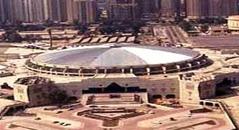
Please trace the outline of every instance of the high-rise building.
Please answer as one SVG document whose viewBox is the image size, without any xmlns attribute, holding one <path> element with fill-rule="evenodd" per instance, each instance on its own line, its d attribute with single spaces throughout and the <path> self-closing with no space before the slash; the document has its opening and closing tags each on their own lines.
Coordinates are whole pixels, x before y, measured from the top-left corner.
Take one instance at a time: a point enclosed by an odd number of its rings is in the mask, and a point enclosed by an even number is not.
<svg viewBox="0 0 239 130">
<path fill-rule="evenodd" d="M 2 0 L 2 5 L 3 3 L 2 8 L 3 9 L 1 9 L 4 14 L 3 15 L 1 19 L 2 19 L 6 22 L 10 22 L 14 21 L 14 16 L 13 18 L 14 13 L 13 4 L 14 6 L 13 1 L 14 0 Z"/>
<path fill-rule="evenodd" d="M 210 0 L 209 3 L 209 17 L 226 17 L 230 15 L 234 15 L 237 14 L 237 0 Z"/>
<path fill-rule="evenodd" d="M 84 23 L 92 23 L 96 21 L 96 1 L 94 0 L 75 0 L 76 8 L 75 6 L 76 10 L 75 13 L 77 14 L 76 17 L 79 22 Z"/>
<path fill-rule="evenodd" d="M 180 11 L 181 1 L 179 0 L 161 0 L 161 7 L 160 11 L 161 9 L 160 13 L 161 11 L 161 16 L 166 17 L 173 17 L 178 16 L 180 15 Z"/>
<path fill-rule="evenodd" d="M 238 13 L 237 10 L 237 0 L 186 0 L 186 9 L 187 17 L 190 19 L 196 19 L 211 18 L 226 17 L 230 15 L 234 15 Z"/>
<path fill-rule="evenodd" d="M 112 20 L 122 21 L 133 20 L 137 20 L 139 17 L 139 9 L 138 0 L 113 0 L 109 1 L 109 18 Z"/>
<path fill-rule="evenodd" d="M 17 4 L 19 5 L 22 4 L 23 15 L 21 16 L 23 16 L 21 21 L 26 22 L 41 22 L 45 20 L 44 4 L 44 0 L 17 0 L 21 2 Z"/>
<path fill-rule="evenodd" d="M 4 22 L 6 19 L 4 8 L 4 5 L 3 0 L 0 0 L 0 22 Z"/>
<path fill-rule="evenodd" d="M 109 0 L 96 0 L 96 8 L 97 6 L 96 15 L 97 21 L 99 21 L 103 19 L 108 19 L 109 15 Z"/>
<path fill-rule="evenodd" d="M 35 22 L 41 22 L 45 20 L 44 17 L 45 19 L 44 14 L 44 5 L 43 0 L 33 0 L 31 1 L 32 3 L 32 14 L 33 12 L 32 17 L 33 18 L 32 21 Z"/>
<path fill-rule="evenodd" d="M 3 0 L 0 0 L 0 22 L 4 22 L 5 20 L 5 14 L 4 9 Z"/>
<path fill-rule="evenodd" d="M 140 12 L 144 14 L 155 13 L 159 13 L 160 10 L 161 0 L 139 0 L 137 4 L 141 7 L 138 8 L 140 8 Z"/>
<path fill-rule="evenodd" d="M 67 17 L 66 15 L 66 21 L 71 23 L 76 19 L 74 15 L 75 11 L 75 7 L 74 0 L 66 0 L 66 13 Z"/>
<path fill-rule="evenodd" d="M 13 14 L 13 19 L 11 20 L 16 21 L 24 21 L 25 17 L 24 8 L 23 0 L 13 0 L 13 4 L 12 2 L 13 6 L 13 10 L 12 8 Z"/>
<path fill-rule="evenodd" d="M 47 19 L 49 20 L 63 22 L 69 21 L 71 22 L 73 21 L 74 7 L 74 0 L 43 0 L 44 16 L 46 21 Z"/>
<path fill-rule="evenodd" d="M 0 21 L 5 22 L 9 22 L 13 23 L 11 22 L 23 21 L 25 16 L 24 13 L 24 9 L 23 0 L 0 0 Z"/>
<path fill-rule="evenodd" d="M 42 22 L 48 20 L 63 22 L 68 22 L 72 23 L 73 21 L 77 20 L 83 23 L 91 23 L 102 19 L 117 20 L 121 21 L 128 20 L 137 20 L 141 18 L 154 18 L 158 16 L 167 17 L 174 17 L 182 15 L 182 12 L 190 19 L 217 18 L 222 17 L 226 17 L 230 15 L 238 14 L 238 0 L 0 0 L 0 22 L 5 22 L 16 23 L 17 21 L 28 22 Z"/>
</svg>

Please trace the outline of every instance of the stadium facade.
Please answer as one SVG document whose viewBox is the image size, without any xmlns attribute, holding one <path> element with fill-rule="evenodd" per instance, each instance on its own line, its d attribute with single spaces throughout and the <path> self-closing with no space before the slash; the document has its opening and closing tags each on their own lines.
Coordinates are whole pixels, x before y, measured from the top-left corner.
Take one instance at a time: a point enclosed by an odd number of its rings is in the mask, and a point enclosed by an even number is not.
<svg viewBox="0 0 239 130">
<path fill-rule="evenodd" d="M 219 67 L 224 70 L 216 69 L 216 67 L 219 63 L 215 59 L 210 59 L 205 55 L 193 50 L 184 48 L 175 48 L 152 46 L 145 46 L 133 44 L 106 44 L 97 46 L 86 46 L 61 50 L 54 50 L 34 56 L 26 61 L 26 67 L 30 73 L 53 81 L 57 89 L 65 91 L 68 95 L 74 99 L 80 99 L 81 103 L 85 105 L 127 104 L 142 104 L 154 101 L 158 99 L 163 100 L 173 99 L 181 103 L 199 103 L 201 99 L 215 98 L 217 89 L 226 84 L 239 84 L 239 74 L 236 70 L 229 68 Z M 32 104 L 32 106 L 44 104 L 48 99 L 40 96 L 50 92 L 47 83 L 42 83 L 38 85 L 39 78 L 25 77 L 19 81 L 29 81 L 30 84 L 24 84 L 21 82 L 16 82 L 14 88 L 14 96 L 15 100 Z M 37 93 L 33 92 L 39 88 L 35 86 L 46 87 Z"/>
</svg>

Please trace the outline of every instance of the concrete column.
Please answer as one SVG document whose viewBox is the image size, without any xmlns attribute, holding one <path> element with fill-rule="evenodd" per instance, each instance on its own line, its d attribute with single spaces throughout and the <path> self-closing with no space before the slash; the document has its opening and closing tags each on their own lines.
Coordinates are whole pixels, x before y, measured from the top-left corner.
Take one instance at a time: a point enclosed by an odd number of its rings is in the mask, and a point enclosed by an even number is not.
<svg viewBox="0 0 239 130">
<path fill-rule="evenodd" d="M 200 65 L 200 62 L 199 61 L 195 62 L 199 65 Z"/>
<path fill-rule="evenodd" d="M 215 106 L 216 103 L 213 103 L 213 108 L 216 108 L 216 104 Z"/>
<path fill-rule="evenodd" d="M 98 74 L 99 70 L 97 68 L 95 71 L 96 76 Z"/>
<path fill-rule="evenodd" d="M 165 66 L 163 66 L 162 69 L 164 74 L 166 74 L 166 70 L 167 70 Z"/>
<path fill-rule="evenodd" d="M 191 68 L 192 68 L 192 64 L 191 63 L 187 63 L 188 67 Z"/>
<path fill-rule="evenodd" d="M 54 66 L 53 65 L 52 71 L 52 75 L 54 72 L 57 76 L 57 71 L 53 71 L 58 67 Z"/>
<path fill-rule="evenodd" d="M 63 75 L 66 76 L 66 73 L 64 69 L 63 71 Z"/>
<path fill-rule="evenodd" d="M 42 67 L 40 67 L 39 70 L 40 73 L 42 73 Z"/>
<path fill-rule="evenodd" d="M 107 69 L 104 69 L 104 74 L 107 74 Z"/>
<path fill-rule="evenodd" d="M 146 68 L 147 74 L 147 75 L 151 75 L 150 74 L 151 71 L 149 67 Z"/>
<path fill-rule="evenodd" d="M 43 69 L 47 67 L 46 66 L 44 63 L 43 67 L 40 68 L 42 68 L 41 71 L 43 74 L 44 72 L 42 71 L 47 71 Z"/>
<path fill-rule="evenodd" d="M 82 69 L 79 69 L 78 71 L 78 75 L 81 76 L 82 76 L 81 71 L 82 73 Z"/>
<path fill-rule="evenodd" d="M 180 67 L 181 69 L 180 65 L 176 65 L 177 70 L 180 71 Z"/>
<path fill-rule="evenodd" d="M 123 67 L 121 70 L 121 73 L 125 73 L 125 69 Z"/>
<path fill-rule="evenodd" d="M 130 72 L 132 75 L 133 72 L 133 68 L 130 68 Z"/>
<path fill-rule="evenodd" d="M 52 76 L 53 72 L 53 68 L 50 68 L 50 73 Z"/>
<path fill-rule="evenodd" d="M 66 76 L 66 72 L 68 68 L 69 67 L 65 67 L 65 69 L 63 71 L 63 75 Z"/>
</svg>

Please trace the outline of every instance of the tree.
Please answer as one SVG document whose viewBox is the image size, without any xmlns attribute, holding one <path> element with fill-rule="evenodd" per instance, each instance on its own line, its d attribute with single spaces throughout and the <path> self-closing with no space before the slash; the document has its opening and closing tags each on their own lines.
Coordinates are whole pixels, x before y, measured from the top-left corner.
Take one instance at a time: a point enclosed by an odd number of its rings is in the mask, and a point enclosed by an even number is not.
<svg viewBox="0 0 239 130">
<path fill-rule="evenodd" d="M 206 32 L 208 31 L 209 27 L 209 25 L 207 24 L 202 24 L 200 27 L 200 31 L 205 33 Z"/>
<path fill-rule="evenodd" d="M 24 31 L 25 29 L 23 25 L 23 22 L 21 21 L 16 21 L 16 29 L 20 31 Z"/>
<path fill-rule="evenodd" d="M 85 33 L 88 31 L 88 27 L 87 24 L 78 23 L 80 22 L 76 20 L 75 21 L 74 19 L 73 24 L 76 28 L 77 29 L 81 32 L 80 33 L 84 34 Z"/>
<path fill-rule="evenodd" d="M 57 89 L 53 91 L 49 94 L 49 98 L 51 102 L 51 103 L 56 104 L 62 105 L 63 104 L 67 102 L 68 100 L 68 96 L 66 92 L 66 91 L 61 90 Z"/>
<path fill-rule="evenodd" d="M 11 89 L 12 91 L 13 87 L 12 89 L 6 82 L 2 84 L 1 87 L 3 89 Z"/>
<path fill-rule="evenodd" d="M 49 19 L 45 20 L 44 25 L 48 27 L 53 26 L 54 25 L 54 21 L 52 21 L 52 20 L 48 18 Z"/>
<path fill-rule="evenodd" d="M 21 42 L 23 40 L 21 36 L 19 36 L 21 35 L 17 33 L 16 30 L 12 29 L 13 30 L 8 30 L 4 33 L 2 37 L 4 41 L 9 42 Z"/>
<path fill-rule="evenodd" d="M 134 32 L 134 35 L 136 35 L 140 32 L 140 28 L 145 25 L 145 23 L 138 21 L 140 22 L 131 22 L 130 25 L 133 29 L 134 30 L 133 34 Z"/>
<path fill-rule="evenodd" d="M 183 21 L 179 23 L 179 25 L 183 30 L 188 31 L 192 30 L 193 26 L 188 22 L 187 21 Z"/>
<path fill-rule="evenodd" d="M 32 34 L 28 35 L 27 34 L 24 38 L 24 40 L 29 42 L 30 43 L 36 42 L 35 41 L 36 39 L 34 35 Z"/>
</svg>

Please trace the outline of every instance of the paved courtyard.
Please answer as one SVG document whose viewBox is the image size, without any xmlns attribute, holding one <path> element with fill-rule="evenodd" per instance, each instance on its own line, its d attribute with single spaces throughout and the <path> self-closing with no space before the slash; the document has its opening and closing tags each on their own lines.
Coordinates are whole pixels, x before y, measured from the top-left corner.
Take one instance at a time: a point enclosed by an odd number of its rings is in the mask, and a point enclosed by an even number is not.
<svg viewBox="0 0 239 130">
<path fill-rule="evenodd" d="M 215 130 L 224 130 L 230 129 L 230 124 L 226 121 L 223 113 L 214 112 L 204 113 L 190 113 L 190 110 L 194 109 L 198 109 L 198 107 L 187 107 L 174 109 L 164 110 L 157 108 L 149 108 L 145 106 L 128 108 L 128 107 L 123 109 L 134 109 L 139 112 L 143 112 L 144 114 L 128 117 L 120 118 L 116 126 L 103 126 L 105 117 L 115 119 L 115 117 L 123 115 L 127 113 L 119 113 L 114 111 L 118 110 L 122 110 L 122 108 L 112 108 L 104 106 L 105 107 L 94 108 L 78 106 L 63 108 L 58 108 L 54 106 L 48 107 L 40 107 L 28 109 L 26 113 L 36 114 L 36 116 L 30 116 L 28 117 L 22 116 L 4 117 L 0 123 L 0 130 L 17 130 L 21 129 L 26 130 L 40 130 L 44 129 L 57 130 L 63 130 L 67 129 L 72 130 L 102 130 L 106 129 L 125 130 L 145 130 L 160 129 L 158 130 L 167 129 L 176 130 L 191 129 L 204 130 L 202 129 Z M 85 115 L 80 115 L 76 113 L 84 111 L 86 110 L 97 110 L 101 111 L 104 110 L 103 113 L 98 112 L 96 117 L 103 117 L 103 119 L 92 118 Z M 112 113 L 106 112 L 104 114 L 105 110 L 112 111 Z"/>
</svg>

